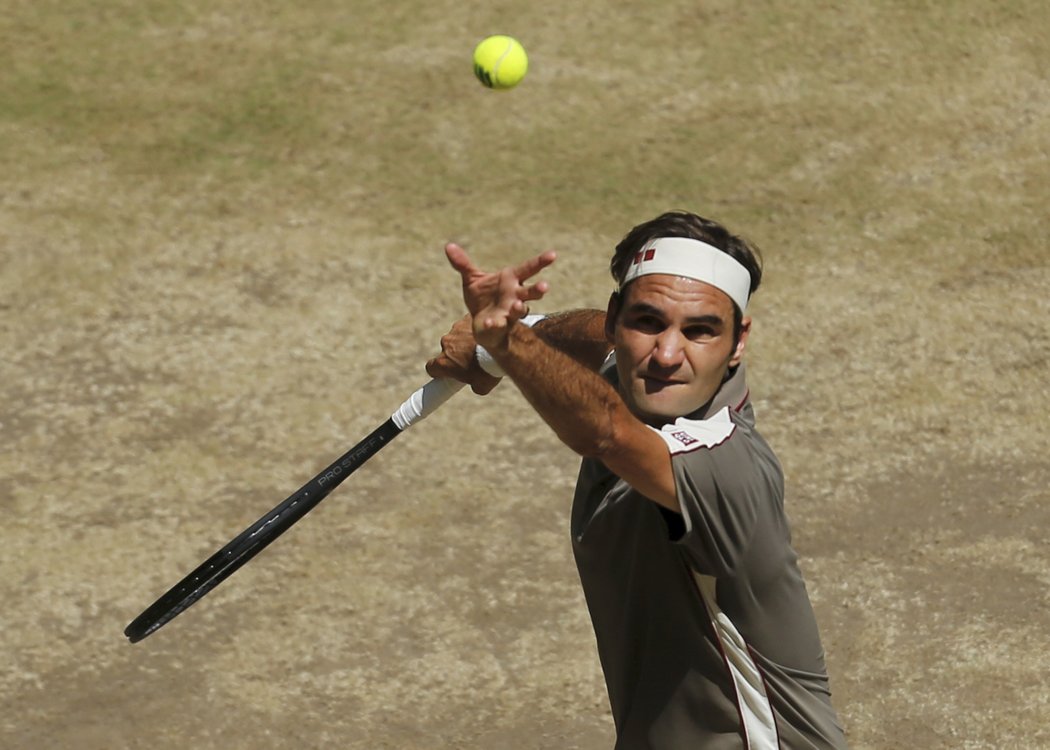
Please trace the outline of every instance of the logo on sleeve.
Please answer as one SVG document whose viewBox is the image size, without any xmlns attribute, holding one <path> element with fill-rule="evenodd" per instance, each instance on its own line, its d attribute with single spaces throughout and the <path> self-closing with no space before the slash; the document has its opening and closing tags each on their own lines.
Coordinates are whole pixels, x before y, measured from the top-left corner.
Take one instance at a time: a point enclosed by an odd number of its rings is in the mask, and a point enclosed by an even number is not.
<svg viewBox="0 0 1050 750">
<path fill-rule="evenodd" d="M 686 432 L 681 430 L 680 430 L 669 433 L 672 437 L 679 441 L 682 445 L 687 447 L 700 441 Z"/>
<path fill-rule="evenodd" d="M 650 427 L 664 441 L 672 455 L 690 453 L 700 449 L 717 447 L 726 441 L 735 431 L 735 424 L 731 420 L 728 407 L 724 407 L 719 412 L 704 420 L 691 420 L 684 417 L 678 418 L 673 425 L 665 425 L 660 429 Z"/>
</svg>

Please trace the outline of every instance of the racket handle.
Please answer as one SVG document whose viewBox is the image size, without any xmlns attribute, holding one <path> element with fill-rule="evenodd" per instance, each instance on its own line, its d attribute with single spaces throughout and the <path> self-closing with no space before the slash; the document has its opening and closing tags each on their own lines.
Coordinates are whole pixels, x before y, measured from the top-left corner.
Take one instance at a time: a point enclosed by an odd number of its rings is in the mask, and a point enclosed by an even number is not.
<svg viewBox="0 0 1050 750">
<path fill-rule="evenodd" d="M 415 391 L 394 413 L 391 418 L 399 430 L 403 430 L 428 416 L 465 385 L 461 382 L 449 378 L 445 379 L 434 379 Z"/>
</svg>

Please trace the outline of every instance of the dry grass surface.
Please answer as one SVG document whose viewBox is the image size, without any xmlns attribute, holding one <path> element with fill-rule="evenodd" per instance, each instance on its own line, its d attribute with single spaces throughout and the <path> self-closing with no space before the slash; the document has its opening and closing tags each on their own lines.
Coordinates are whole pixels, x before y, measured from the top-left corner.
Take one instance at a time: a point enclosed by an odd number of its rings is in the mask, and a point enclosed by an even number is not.
<svg viewBox="0 0 1050 750">
<path fill-rule="evenodd" d="M 854 748 L 1050 748 L 1050 430 L 1050 252 L 1047 248 L 1050 159 L 1050 11 L 1043 2 L 639 2 L 472 4 L 444 2 L 206 2 L 13 0 L 0 19 L 0 554 L 0 746 L 7 748 L 606 748 L 612 744 L 604 688 L 565 530 L 576 462 L 507 386 L 484 401 L 465 394 L 378 457 L 278 543 L 186 614 L 140 645 L 126 644 L 121 628 L 170 584 L 381 421 L 424 379 L 422 364 L 462 305 L 440 246 L 456 238 L 489 265 L 552 246 L 561 252 L 546 309 L 603 305 L 610 286 L 604 268 L 611 245 L 632 225 L 670 207 L 697 210 L 747 234 L 765 250 L 768 280 L 757 297 L 750 372 L 760 423 L 786 465 L 796 538 L 825 638 L 836 701 Z M 469 51 L 487 33 L 516 34 L 531 53 L 530 77 L 514 92 L 487 92 L 471 78 Z"/>
</svg>

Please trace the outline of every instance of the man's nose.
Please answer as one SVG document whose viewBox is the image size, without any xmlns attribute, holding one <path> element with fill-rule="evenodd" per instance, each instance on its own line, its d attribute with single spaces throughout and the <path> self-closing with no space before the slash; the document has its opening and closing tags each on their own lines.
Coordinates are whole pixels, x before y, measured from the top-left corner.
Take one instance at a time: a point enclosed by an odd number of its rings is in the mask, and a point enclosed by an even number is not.
<svg viewBox="0 0 1050 750">
<path fill-rule="evenodd" d="M 652 356 L 656 363 L 662 367 L 675 367 L 682 363 L 684 356 L 684 340 L 679 331 L 667 329 L 657 336 Z"/>
</svg>

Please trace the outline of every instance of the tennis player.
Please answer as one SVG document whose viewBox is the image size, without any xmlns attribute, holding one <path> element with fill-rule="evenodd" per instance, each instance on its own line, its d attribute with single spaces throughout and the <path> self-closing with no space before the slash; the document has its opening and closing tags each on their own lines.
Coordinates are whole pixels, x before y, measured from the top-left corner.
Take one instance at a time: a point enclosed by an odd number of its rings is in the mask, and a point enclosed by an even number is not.
<svg viewBox="0 0 1050 750">
<path fill-rule="evenodd" d="M 616 729 L 618 750 L 846 748 L 844 733 L 832 707 L 823 650 L 785 515 L 783 475 L 776 456 L 757 431 L 742 361 L 751 329 L 747 303 L 761 282 L 761 266 L 755 249 L 717 223 L 689 213 L 673 212 L 636 226 L 616 248 L 610 267 L 618 286 L 605 313 L 577 312 L 529 326 L 523 323 L 530 302 L 546 295 L 547 283 L 528 281 L 556 259 L 552 251 L 492 273 L 477 269 L 461 246 L 446 246 L 447 259 L 461 276 L 471 333 L 563 442 L 583 457 L 571 515 L 573 549 L 596 637 Z M 497 381 L 481 376 L 462 328 L 442 340 L 443 354 L 427 363 L 430 375 L 458 377 L 484 393 Z"/>
</svg>

